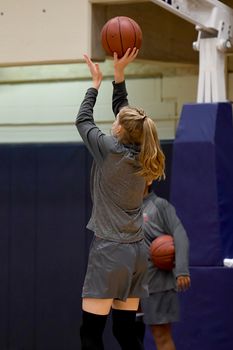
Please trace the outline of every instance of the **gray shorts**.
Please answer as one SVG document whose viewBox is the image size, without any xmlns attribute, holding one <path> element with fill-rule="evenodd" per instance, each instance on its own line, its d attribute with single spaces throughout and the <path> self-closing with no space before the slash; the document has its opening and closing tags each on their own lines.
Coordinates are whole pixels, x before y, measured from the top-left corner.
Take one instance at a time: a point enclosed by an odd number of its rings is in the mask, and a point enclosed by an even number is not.
<svg viewBox="0 0 233 350">
<path fill-rule="evenodd" d="M 96 237 L 94 237 L 90 250 L 87 269 L 82 293 L 82 297 L 95 298 L 109 298 L 118 299 L 124 301 L 128 298 L 138 297 L 139 298 L 148 296 L 147 275 L 146 277 L 147 265 L 147 250 L 143 240 L 132 243 L 121 243 L 109 241 Z"/>
<path fill-rule="evenodd" d="M 143 319 L 145 324 L 148 325 L 165 324 L 174 322 L 179 321 L 179 304 L 177 292 L 174 290 L 169 290 L 167 291 L 150 294 L 150 296 L 146 298 L 141 300 L 141 307 L 144 314 Z"/>
</svg>

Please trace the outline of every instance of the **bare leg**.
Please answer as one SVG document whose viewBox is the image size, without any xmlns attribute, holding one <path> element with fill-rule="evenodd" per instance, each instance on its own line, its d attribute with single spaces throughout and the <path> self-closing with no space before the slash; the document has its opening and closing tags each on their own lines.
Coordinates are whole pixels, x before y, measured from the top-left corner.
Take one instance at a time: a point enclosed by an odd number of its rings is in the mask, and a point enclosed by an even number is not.
<svg viewBox="0 0 233 350">
<path fill-rule="evenodd" d="M 113 301 L 113 299 L 105 299 L 87 298 L 83 298 L 82 303 L 82 307 L 83 311 L 84 311 L 98 315 L 108 315 L 111 309 Z"/>
<path fill-rule="evenodd" d="M 139 298 L 128 298 L 125 302 L 118 300 L 113 300 L 112 307 L 114 309 L 123 310 L 127 310 L 127 311 L 131 310 L 132 311 L 136 311 L 138 310 L 139 302 Z"/>
<path fill-rule="evenodd" d="M 171 329 L 171 325 L 169 324 L 164 324 L 160 325 L 154 325 L 150 326 L 154 340 L 156 344 L 157 350 L 176 350 L 174 342 L 172 336 Z"/>
</svg>

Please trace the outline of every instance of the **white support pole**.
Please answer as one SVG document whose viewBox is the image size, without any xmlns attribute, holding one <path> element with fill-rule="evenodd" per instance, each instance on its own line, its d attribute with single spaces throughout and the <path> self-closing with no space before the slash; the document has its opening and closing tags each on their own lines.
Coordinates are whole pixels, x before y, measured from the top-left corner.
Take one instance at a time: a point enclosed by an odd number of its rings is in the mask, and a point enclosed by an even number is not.
<svg viewBox="0 0 233 350">
<path fill-rule="evenodd" d="M 216 48 L 218 40 L 217 38 L 201 38 L 199 41 L 199 78 L 198 85 L 197 102 L 200 103 L 223 102 L 226 101 L 226 95 L 225 72 L 225 54 L 217 49 Z"/>
<path fill-rule="evenodd" d="M 233 51 L 233 9 L 217 0 L 151 0 L 151 1 L 184 19 L 194 24 L 199 32 L 198 35 L 198 40 L 193 45 L 194 49 L 199 50 L 199 78 L 198 85 L 197 102 L 201 103 L 206 102 L 222 102 L 226 101 L 226 80 L 225 71 L 226 55 Z"/>
</svg>

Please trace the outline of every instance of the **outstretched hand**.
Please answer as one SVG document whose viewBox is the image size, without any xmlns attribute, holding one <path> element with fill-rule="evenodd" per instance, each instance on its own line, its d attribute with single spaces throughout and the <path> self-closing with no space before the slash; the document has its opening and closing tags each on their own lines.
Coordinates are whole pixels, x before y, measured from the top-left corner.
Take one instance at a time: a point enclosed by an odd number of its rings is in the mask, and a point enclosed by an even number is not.
<svg viewBox="0 0 233 350">
<path fill-rule="evenodd" d="M 127 50 L 123 57 L 119 58 L 116 52 L 115 51 L 113 56 L 114 62 L 114 74 L 115 82 L 118 83 L 124 80 L 124 70 L 126 66 L 130 63 L 137 57 L 139 51 L 135 46 L 133 49 L 129 48 Z"/>
<path fill-rule="evenodd" d="M 101 84 L 103 76 L 102 77 L 102 73 L 100 69 L 99 64 L 95 63 L 93 63 L 91 59 L 85 54 L 84 53 L 84 58 L 89 68 L 90 72 L 92 76 L 93 83 L 93 87 L 97 89 L 98 90 Z"/>
<path fill-rule="evenodd" d="M 137 55 L 139 50 L 135 47 L 133 49 L 129 48 L 127 50 L 124 55 L 120 58 L 118 58 L 118 56 L 116 52 L 115 51 L 113 57 L 114 59 L 114 67 L 115 69 L 124 70 L 125 67 L 135 59 Z"/>
</svg>

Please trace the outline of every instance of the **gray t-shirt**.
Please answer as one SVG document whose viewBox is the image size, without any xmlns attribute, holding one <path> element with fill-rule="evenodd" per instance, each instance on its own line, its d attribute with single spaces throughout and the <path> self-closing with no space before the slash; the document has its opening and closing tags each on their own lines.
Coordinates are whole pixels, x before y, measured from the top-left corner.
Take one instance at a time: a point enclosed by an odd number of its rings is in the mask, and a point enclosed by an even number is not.
<svg viewBox="0 0 233 350">
<path fill-rule="evenodd" d="M 189 275 L 189 241 L 185 230 L 181 222 L 177 216 L 175 209 L 166 199 L 156 196 L 154 192 L 150 192 L 144 200 L 143 209 L 145 242 L 148 248 L 148 259 L 149 257 L 149 248 L 152 241 L 157 237 L 163 234 L 168 234 L 174 237 L 175 253 L 175 268 L 171 271 L 167 271 L 161 270 L 155 267 L 150 259 L 149 260 L 148 276 L 149 282 L 149 292 L 151 293 L 164 291 L 176 288 L 176 277 L 183 275 Z"/>
<path fill-rule="evenodd" d="M 93 205 L 91 217 L 87 226 L 91 230 L 99 237 L 109 240 L 119 242 L 135 242 L 143 239 L 143 233 L 142 229 L 143 221 L 142 211 L 143 195 L 145 184 L 145 180 L 135 173 L 139 170 L 138 156 L 140 151 L 137 145 L 124 145 L 118 142 L 117 138 L 113 136 L 104 134 L 96 125 L 93 118 L 93 109 L 96 102 L 98 91 L 93 88 L 89 88 L 81 105 L 76 120 L 76 126 L 83 140 L 94 160 L 91 173 L 91 193 Z M 115 116 L 119 111 L 119 109 L 128 104 L 125 82 L 117 84 L 113 83 L 113 109 Z"/>
</svg>

